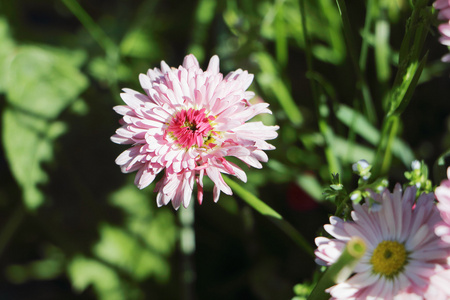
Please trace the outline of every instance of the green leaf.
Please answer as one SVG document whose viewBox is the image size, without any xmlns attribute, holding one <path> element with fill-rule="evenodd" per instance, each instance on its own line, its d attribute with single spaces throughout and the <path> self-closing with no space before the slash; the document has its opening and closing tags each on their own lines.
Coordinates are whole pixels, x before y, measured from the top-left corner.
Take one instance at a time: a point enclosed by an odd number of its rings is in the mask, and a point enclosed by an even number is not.
<svg viewBox="0 0 450 300">
<path fill-rule="evenodd" d="M 316 200 L 322 200 L 323 198 L 323 189 L 316 177 L 314 175 L 306 173 L 297 176 L 296 183 L 307 193 Z"/>
<path fill-rule="evenodd" d="M 9 64 L 6 85 L 6 97 L 8 105 L 3 114 L 3 143 L 6 155 L 12 172 L 16 180 L 23 190 L 24 202 L 29 209 L 35 209 L 43 202 L 44 196 L 37 186 L 47 181 L 47 177 L 42 168 L 42 164 L 51 160 L 53 156 L 53 142 L 65 129 L 63 123 L 55 121 L 59 114 L 74 101 L 87 86 L 87 78 L 77 69 L 84 60 L 84 52 L 76 51 L 69 51 L 52 48 L 45 48 L 34 46 L 24 46 L 19 48 Z"/>
<path fill-rule="evenodd" d="M 158 258 L 162 260 L 173 251 L 178 235 L 178 230 L 175 224 L 175 220 L 172 211 L 164 208 L 156 209 L 154 203 L 150 202 L 147 195 L 138 189 L 132 184 L 128 184 L 110 196 L 110 202 L 116 206 L 121 208 L 126 214 L 126 228 L 144 243 L 144 245 L 162 257 Z"/>
<path fill-rule="evenodd" d="M 377 75 L 379 82 L 386 82 L 390 77 L 391 70 L 390 69 L 390 63 L 391 51 L 389 43 L 390 27 L 389 23 L 383 13 L 384 18 L 380 18 L 376 21 L 375 28 L 375 45 L 374 49 L 375 51 L 376 65 Z"/>
<path fill-rule="evenodd" d="M 86 77 L 79 70 L 79 66 L 84 60 L 84 52 L 80 51 L 67 51 L 51 48 L 46 48 L 35 46 L 22 46 L 18 50 L 10 65 L 6 90 L 8 103 L 20 110 L 33 115 L 48 119 L 56 118 L 87 86 L 88 82 Z"/>
<path fill-rule="evenodd" d="M 52 145 L 54 139 L 64 131 L 64 125 L 59 122 L 49 122 L 7 107 L 3 113 L 3 143 L 8 161 L 12 172 L 15 178 L 23 190 L 23 196 L 26 206 L 30 209 L 35 209 L 43 202 L 44 196 L 37 186 L 44 183 L 48 180 L 46 173 L 42 170 L 42 164 L 51 160 L 53 156 Z"/>
<path fill-rule="evenodd" d="M 407 68 L 402 81 L 400 85 L 394 88 L 390 98 L 391 104 L 391 108 L 388 114 L 401 114 L 407 106 L 417 85 L 423 69 L 427 61 L 428 53 L 419 61 L 421 62 L 416 61 L 412 62 Z"/>
<path fill-rule="evenodd" d="M 96 260 L 87 258 L 80 256 L 75 256 L 68 266 L 68 272 L 72 285 L 76 291 L 81 292 L 91 285 L 97 293 L 100 299 L 105 300 L 120 300 L 127 299 L 127 295 L 125 294 L 125 290 L 121 288 L 120 276 L 114 271 L 114 269 Z"/>
<path fill-rule="evenodd" d="M 237 183 L 227 177 L 224 177 L 225 182 L 229 185 L 236 194 L 249 205 L 254 209 L 272 221 L 294 241 L 297 245 L 309 255 L 314 256 L 314 250 L 308 242 L 290 223 L 283 219 L 283 217 L 269 206 Z"/>
<path fill-rule="evenodd" d="M 161 53 L 160 44 L 156 41 L 154 37 L 145 32 L 141 28 L 136 28 L 127 33 L 127 34 L 121 42 L 120 47 L 121 52 L 124 56 L 128 56 L 140 58 L 157 58 Z"/>
<path fill-rule="evenodd" d="M 9 31 L 9 26 L 6 20 L 0 17 L 0 38 L 1 42 L 0 53 L 0 93 L 6 89 L 6 83 L 8 71 L 10 69 L 9 64 L 14 55 L 15 45 L 13 40 L 11 39 Z"/>
<path fill-rule="evenodd" d="M 256 59 L 261 69 L 261 73 L 257 75 L 257 79 L 262 88 L 269 94 L 273 94 L 277 99 L 291 122 L 296 125 L 300 125 L 303 121 L 303 117 L 297 105 L 292 97 L 289 89 L 285 82 L 281 77 L 278 72 L 276 63 L 268 53 L 264 52 L 260 52 L 256 54 Z"/>
<path fill-rule="evenodd" d="M 96 256 L 116 267 L 125 271 L 138 281 L 147 278 L 153 273 L 157 279 L 164 281 L 168 279 L 170 272 L 170 268 L 167 260 L 162 258 L 159 254 L 146 247 L 140 243 L 139 237 L 124 229 L 105 224 L 100 227 L 100 240 L 93 249 Z"/>
<path fill-rule="evenodd" d="M 354 130 L 354 132 L 358 134 L 368 142 L 373 145 L 377 145 L 380 139 L 380 134 L 379 130 L 372 125 L 363 115 L 349 107 L 341 104 L 336 112 L 337 118 L 343 123 Z M 395 138 L 392 146 L 392 150 L 393 154 L 403 162 L 405 166 L 409 167 L 411 163 L 415 158 L 414 154 L 410 148 L 405 142 L 398 138 Z M 369 161 L 371 161 L 373 154 L 369 157 L 359 157 L 359 159 L 363 158 Z M 352 161 L 355 162 L 356 160 Z"/>
</svg>

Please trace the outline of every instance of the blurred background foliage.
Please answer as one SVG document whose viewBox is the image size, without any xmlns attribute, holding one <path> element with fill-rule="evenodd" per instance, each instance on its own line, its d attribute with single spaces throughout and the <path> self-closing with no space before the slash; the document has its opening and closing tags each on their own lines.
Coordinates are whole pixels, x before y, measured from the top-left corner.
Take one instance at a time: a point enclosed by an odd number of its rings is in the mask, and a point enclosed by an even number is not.
<svg viewBox="0 0 450 300">
<path fill-rule="evenodd" d="M 207 192 L 203 206 L 193 203 L 189 209 L 176 212 L 170 207 L 156 208 L 153 186 L 140 191 L 133 184 L 133 175 L 121 174 L 113 159 L 126 148 L 111 143 L 109 139 L 119 125 L 112 107 L 122 103 L 118 94 L 123 86 L 139 90 L 138 74 L 158 66 L 161 60 L 177 67 L 187 53 L 194 53 L 204 68 L 212 54 L 219 54 L 223 74 L 241 67 L 256 75 L 252 88 L 258 95 L 253 101 L 264 99 L 275 114 L 260 117 L 264 124 L 280 124 L 279 137 L 273 142 L 277 149 L 268 153 L 270 159 L 262 170 L 247 170 L 249 181 L 244 187 L 283 215 L 311 244 L 334 209 L 332 203 L 323 202 L 322 190 L 330 183 L 331 173 L 339 172 L 342 183 L 350 189 L 355 188 L 357 179 L 351 172 L 351 164 L 362 158 L 374 164 L 379 175 L 387 175 L 391 182 L 404 181 L 403 174 L 415 158 L 424 160 L 431 168 L 450 147 L 449 67 L 439 60 L 448 50 L 437 42 L 438 36 L 432 10 L 418 22 L 429 36 L 419 36 L 424 49 L 411 47 L 406 50 L 418 52 L 404 69 L 401 45 L 415 1 L 399 0 L 244 0 L 166 0 L 100 1 L 72 0 L 5 0 L 0 3 L 0 102 L 1 117 L 0 182 L 0 299 L 290 299 L 311 289 L 309 284 L 293 286 L 298 282 L 310 282 L 317 277 L 313 260 L 275 226 L 257 213 L 237 196 L 222 195 L 218 204 L 211 203 L 212 195 Z M 390 111 L 398 108 L 392 140 L 387 141 L 392 156 L 380 162 L 377 155 L 383 155 L 384 124 Z M 394 78 L 403 71 L 410 72 L 414 93 Z M 396 103 L 395 92 L 407 94 L 410 100 Z M 438 185 L 442 175 L 434 171 Z"/>
</svg>

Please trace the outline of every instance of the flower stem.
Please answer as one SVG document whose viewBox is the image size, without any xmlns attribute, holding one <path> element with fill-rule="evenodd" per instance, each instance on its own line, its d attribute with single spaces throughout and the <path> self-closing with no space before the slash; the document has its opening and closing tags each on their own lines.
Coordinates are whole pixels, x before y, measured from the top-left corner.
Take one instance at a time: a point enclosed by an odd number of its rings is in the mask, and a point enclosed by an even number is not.
<svg viewBox="0 0 450 300">
<path fill-rule="evenodd" d="M 357 86 L 359 87 L 364 103 L 366 116 L 372 124 L 376 122 L 376 114 L 374 106 L 369 87 L 366 80 L 365 76 L 360 67 L 360 62 L 357 58 L 355 42 L 353 38 L 352 31 L 352 27 L 349 19 L 347 10 L 346 5 L 344 0 L 336 0 L 341 16 L 344 34 L 346 40 L 349 53 L 350 57 L 358 82 Z"/>
<path fill-rule="evenodd" d="M 117 48 L 115 44 L 106 34 L 95 22 L 89 15 L 80 5 L 76 0 L 61 0 L 66 6 L 78 19 L 98 44 L 103 48 L 106 53 L 117 51 Z"/>
<path fill-rule="evenodd" d="M 294 227 L 282 217 L 279 213 L 274 210 L 261 200 L 255 196 L 247 190 L 234 181 L 224 176 L 225 183 L 226 182 L 238 196 L 254 209 L 266 217 L 273 222 L 303 250 L 312 257 L 314 257 L 314 249 L 302 234 Z"/>
<path fill-rule="evenodd" d="M 327 111 L 325 103 L 323 103 L 325 99 L 323 96 L 321 100 L 318 86 L 316 81 L 313 63 L 312 52 L 312 48 L 306 20 L 305 0 L 300 0 L 299 5 L 300 8 L 301 22 L 305 47 L 305 52 L 308 72 L 307 76 L 309 79 L 312 95 L 315 105 L 316 114 L 318 121 L 318 125 L 320 132 L 323 136 L 326 143 L 324 152 L 326 157 L 330 173 L 341 173 L 340 163 L 332 149 L 334 133 L 328 124 L 325 111 Z"/>
<path fill-rule="evenodd" d="M 191 300 L 195 299 L 195 282 L 196 276 L 194 260 L 195 250 L 195 238 L 194 223 L 195 219 L 194 210 L 195 205 L 189 205 L 186 209 L 182 209 L 180 212 L 179 217 L 181 225 L 180 240 L 180 246 L 182 254 L 182 258 L 183 272 L 181 273 L 182 289 L 183 300 Z"/>
<path fill-rule="evenodd" d="M 120 53 L 119 48 L 114 41 L 110 39 L 100 26 L 99 27 L 91 17 L 76 0 L 61 0 L 71 12 L 80 22 L 84 26 L 88 32 L 92 37 L 99 45 L 105 51 L 108 64 L 110 77 L 109 84 L 111 88 L 111 92 L 113 96 L 118 103 L 122 103 L 122 102 L 119 96 L 120 90 L 118 86 L 118 82 L 116 74 L 117 67 L 119 63 L 120 57 Z"/>
<path fill-rule="evenodd" d="M 345 281 L 352 273 L 354 268 L 357 264 L 364 254 L 366 250 L 366 244 L 361 238 L 357 237 L 353 237 L 347 244 L 344 250 L 338 260 L 332 265 L 328 269 L 322 276 L 308 298 L 308 300 L 329 299 L 331 295 L 324 291 L 327 289 L 337 283 Z"/>
<path fill-rule="evenodd" d="M 22 202 L 18 206 L 11 215 L 8 220 L 6 224 L 4 225 L 2 230 L 0 234 L 0 257 L 3 252 L 11 238 L 22 222 L 23 219 L 25 215 L 25 208 Z"/>
</svg>

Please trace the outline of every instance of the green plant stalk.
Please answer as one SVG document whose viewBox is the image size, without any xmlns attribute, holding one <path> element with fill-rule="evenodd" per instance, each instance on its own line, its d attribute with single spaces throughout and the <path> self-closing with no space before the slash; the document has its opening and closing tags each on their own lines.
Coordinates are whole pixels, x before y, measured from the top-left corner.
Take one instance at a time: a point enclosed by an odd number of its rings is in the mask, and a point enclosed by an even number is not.
<svg viewBox="0 0 450 300">
<path fill-rule="evenodd" d="M 182 295 L 182 300 L 191 300 L 195 299 L 195 265 L 194 261 L 195 249 L 195 240 L 194 221 L 195 223 L 194 204 L 187 207 L 188 208 L 180 210 L 179 218 L 181 226 L 180 233 L 180 246 L 182 254 L 182 270 L 180 278 L 181 283 Z"/>
<path fill-rule="evenodd" d="M 66 6 L 85 28 L 92 37 L 106 53 L 106 56 L 109 62 L 110 73 L 111 75 L 109 82 L 111 88 L 111 92 L 117 103 L 123 103 L 119 96 L 120 92 L 116 76 L 116 69 L 120 59 L 120 53 L 119 48 L 106 34 L 95 22 L 76 0 L 61 0 Z"/>
<path fill-rule="evenodd" d="M 313 248 L 303 235 L 299 232 L 277 212 L 265 203 L 251 193 L 233 180 L 228 178 L 224 176 L 225 181 L 239 197 L 243 200 L 254 209 L 266 217 L 273 222 L 289 237 L 305 252 L 312 257 L 314 257 L 314 250 Z"/>
<path fill-rule="evenodd" d="M 278 64 L 284 69 L 286 67 L 288 59 L 288 52 L 285 23 L 283 16 L 283 12 L 284 8 L 283 7 L 284 1 L 277 1 L 276 6 L 275 26 L 276 34 L 275 36 L 276 40 L 276 56 Z"/>
<path fill-rule="evenodd" d="M 316 115 L 318 119 L 318 124 L 319 130 L 324 137 L 326 142 L 325 149 L 325 156 L 327 160 L 330 174 L 333 173 L 340 172 L 340 165 L 338 160 L 331 147 L 330 134 L 331 136 L 332 132 L 327 123 L 324 117 L 320 112 L 320 108 L 321 104 L 319 96 L 319 92 L 317 84 L 314 78 L 313 74 L 315 74 L 313 65 L 312 54 L 312 50 L 311 42 L 309 38 L 308 30 L 306 21 L 305 6 L 305 0 L 300 0 L 299 5 L 301 17 L 301 21 L 304 38 L 305 50 L 307 65 L 308 72 L 308 76 L 307 76 L 309 80 L 313 98 L 315 105 Z"/>
<path fill-rule="evenodd" d="M 17 207 L 14 211 L 10 216 L 6 223 L 3 227 L 1 232 L 0 233 L 0 257 L 3 252 L 12 237 L 19 227 L 23 220 L 26 212 L 26 208 L 22 202 L 20 202 Z"/>
<path fill-rule="evenodd" d="M 383 175 L 388 172 L 392 158 L 391 149 L 399 128 L 400 116 L 408 104 L 416 87 L 424 66 L 427 59 L 427 53 L 421 60 L 419 57 L 428 31 L 427 29 L 431 21 L 430 14 L 428 10 L 426 0 L 419 0 L 416 3 L 409 21 L 401 47 L 399 55 L 399 66 L 393 86 L 385 104 L 386 115 L 383 124 L 381 137 L 377 147 L 376 155 L 373 165 L 373 179 Z"/>
<path fill-rule="evenodd" d="M 117 47 L 115 44 L 105 33 L 94 21 L 84 9 L 80 5 L 76 0 L 62 0 L 62 1 L 70 11 L 74 14 L 87 30 L 90 34 L 104 50 L 107 54 L 116 51 L 117 53 Z"/>
<path fill-rule="evenodd" d="M 347 244 L 344 250 L 338 260 L 332 265 L 328 269 L 322 276 L 308 298 L 308 300 L 315 300 L 330 299 L 330 294 L 324 291 L 334 285 L 341 282 L 345 281 L 352 273 L 354 268 L 362 257 L 366 251 L 366 247 L 365 243 L 361 238 L 357 237 L 353 237 Z"/>
<path fill-rule="evenodd" d="M 383 125 L 382 133 L 378 149 L 377 150 L 375 162 L 373 174 L 380 175 L 386 174 L 389 170 L 392 158 L 392 149 L 391 149 L 398 132 L 400 120 L 398 115 L 390 115 L 385 121 Z"/>
<path fill-rule="evenodd" d="M 358 81 L 357 85 L 361 92 L 362 97 L 364 102 L 365 109 L 365 113 L 367 117 L 371 123 L 376 123 L 376 113 L 369 87 L 365 78 L 365 77 L 360 68 L 359 62 L 357 58 L 355 43 L 353 39 L 352 32 L 352 27 L 349 20 L 346 5 L 344 0 L 336 0 L 340 13 L 342 20 L 344 34 L 347 44 L 349 51 L 351 61 Z"/>
<path fill-rule="evenodd" d="M 370 28 L 373 18 L 373 10 L 372 8 L 374 0 L 368 0 L 367 3 L 365 22 L 362 35 L 363 36 L 360 54 L 359 61 L 359 66 L 360 70 L 364 73 L 366 69 L 367 58 L 368 48 L 368 37 L 370 33 Z"/>
</svg>

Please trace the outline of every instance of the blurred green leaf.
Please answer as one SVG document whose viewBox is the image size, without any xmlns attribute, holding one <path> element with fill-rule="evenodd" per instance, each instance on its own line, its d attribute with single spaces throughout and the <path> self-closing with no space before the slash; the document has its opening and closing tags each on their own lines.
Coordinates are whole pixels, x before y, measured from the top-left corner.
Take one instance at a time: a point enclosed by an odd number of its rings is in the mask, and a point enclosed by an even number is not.
<svg viewBox="0 0 450 300">
<path fill-rule="evenodd" d="M 14 57 L 15 45 L 14 41 L 10 38 L 9 25 L 5 19 L 0 18 L 0 38 L 1 42 L 0 53 L 0 93 L 4 92 L 6 88 L 6 81 L 8 77 L 8 70 L 10 69 L 9 65 L 12 58 Z"/>
<path fill-rule="evenodd" d="M 231 179 L 224 177 L 225 182 L 229 185 L 236 194 L 250 206 L 273 222 L 283 231 L 306 253 L 312 256 L 314 251 L 312 247 L 306 239 L 301 235 L 299 231 L 295 228 L 278 213 L 269 206 L 247 190 Z"/>
<path fill-rule="evenodd" d="M 71 262 L 68 269 L 74 288 L 81 291 L 92 285 L 100 299 L 110 299 L 112 291 L 118 292 L 114 299 L 142 299 L 142 294 L 129 283 L 129 281 L 140 282 L 145 280 L 152 276 L 159 282 L 166 282 L 169 278 L 171 272 L 169 257 L 173 251 L 178 238 L 178 228 L 172 211 L 164 208 L 156 209 L 156 205 L 148 199 L 147 195 L 130 183 L 125 185 L 110 196 L 109 201 L 115 206 L 121 208 L 124 213 L 124 223 L 121 227 L 104 223 L 99 228 L 100 238 L 92 249 L 95 259 L 80 257 L 75 257 Z"/>
<path fill-rule="evenodd" d="M 160 45 L 155 41 L 155 37 L 145 32 L 140 28 L 136 28 L 127 33 L 123 40 L 121 41 L 120 48 L 122 55 L 140 58 L 156 58 L 161 54 Z"/>
<path fill-rule="evenodd" d="M 340 24 L 339 14 L 334 0 L 321 0 L 319 1 L 310 1 L 306 4 L 307 24 L 312 38 L 319 41 L 313 45 L 313 53 L 315 57 L 323 61 L 339 65 L 345 57 L 345 45 Z M 261 35 L 266 38 L 271 40 L 275 40 L 280 50 L 284 49 L 284 44 L 288 38 L 292 38 L 300 48 L 304 48 L 303 33 L 299 3 L 295 0 L 286 0 L 282 1 L 278 1 L 262 3 L 259 8 L 259 13 L 262 17 L 262 21 L 260 26 Z"/>
<path fill-rule="evenodd" d="M 375 151 L 371 148 L 360 145 L 353 143 L 351 143 L 347 140 L 341 137 L 335 136 L 333 140 L 334 143 L 333 148 L 335 155 L 339 157 L 343 162 L 348 163 L 353 163 L 359 160 L 364 159 L 370 162 L 374 160 Z"/>
<path fill-rule="evenodd" d="M 284 20 L 284 9 L 283 0 L 274 1 L 276 6 L 275 26 L 276 34 L 275 32 L 276 55 L 277 61 L 280 66 L 285 67 L 288 61 L 288 53 L 287 36 L 286 29 L 287 25 Z"/>
<path fill-rule="evenodd" d="M 313 198 L 316 200 L 321 200 L 323 197 L 322 192 L 323 194 L 323 188 L 320 184 L 316 177 L 311 174 L 305 173 L 298 176 L 297 177 L 296 183 L 307 193 Z"/>
<path fill-rule="evenodd" d="M 265 203 L 259 199 L 251 193 L 232 180 L 227 177 L 224 177 L 225 182 L 248 204 L 261 214 L 265 216 L 274 218 L 279 220 L 283 220 L 282 216 Z"/>
<path fill-rule="evenodd" d="M 376 67 L 378 80 L 381 82 L 385 82 L 389 79 L 390 75 L 390 47 L 389 43 L 390 29 L 389 22 L 385 18 L 381 18 L 376 21 L 375 28 L 375 45 L 374 49 L 375 51 Z"/>
<path fill-rule="evenodd" d="M 122 288 L 119 275 L 110 267 L 96 260 L 87 258 L 80 256 L 75 256 L 68 265 L 68 271 L 71 281 L 73 287 L 76 291 L 81 292 L 91 285 L 92 285 L 101 300 L 116 300 L 133 299 L 126 292 L 126 290 Z"/>
<path fill-rule="evenodd" d="M 271 94 L 275 95 L 284 111 L 291 122 L 296 125 L 300 125 L 303 121 L 303 117 L 299 109 L 291 95 L 290 91 L 284 81 L 280 76 L 278 72 L 276 64 L 272 58 L 268 53 L 264 52 L 260 52 L 255 54 L 256 59 L 261 69 L 261 73 L 259 73 L 256 77 L 259 83 L 265 91 Z"/>
<path fill-rule="evenodd" d="M 91 59 L 91 60 L 88 66 L 89 72 L 92 76 L 98 80 L 109 83 L 115 80 L 125 80 L 130 78 L 134 75 L 126 64 L 116 64 L 111 62 L 108 58 L 104 57 L 95 57 Z M 112 76 L 111 72 L 115 73 Z"/>
<path fill-rule="evenodd" d="M 126 230 L 118 227 L 114 227 L 110 225 L 104 224 L 100 229 L 100 233 L 101 237 L 99 242 L 94 248 L 94 252 L 96 256 L 119 268 L 127 272 L 129 275 L 137 280 L 147 279 L 150 275 L 154 274 L 156 279 L 160 281 L 166 281 L 170 273 L 170 266 L 166 260 L 150 249 L 149 249 L 139 241 L 139 237 L 134 235 Z"/>
<path fill-rule="evenodd" d="M 35 46 L 20 46 L 9 65 L 6 84 L 8 108 L 3 112 L 3 142 L 8 161 L 14 176 L 23 190 L 24 201 L 28 208 L 34 209 L 40 205 L 44 199 L 37 185 L 47 182 L 47 177 L 42 168 L 42 163 L 51 161 L 53 153 L 52 146 L 54 139 L 64 132 L 64 124 L 54 121 L 63 110 L 70 105 L 87 86 L 87 78 L 77 69 L 86 57 L 83 51 L 70 51 L 52 48 L 46 48 Z"/>
<path fill-rule="evenodd" d="M 338 109 L 336 113 L 337 118 L 344 124 L 353 129 L 356 133 L 362 137 L 372 145 L 377 145 L 381 136 L 379 130 L 372 125 L 364 116 L 351 108 L 345 105 L 341 104 Z M 403 162 L 405 166 L 409 167 L 411 163 L 415 158 L 414 154 L 408 145 L 403 141 L 399 138 L 395 138 L 392 146 L 392 150 L 393 154 Z M 373 158 L 373 154 L 369 157 L 360 157 L 356 160 L 352 161 L 354 162 L 360 159 L 365 159 L 369 161 Z"/>
<path fill-rule="evenodd" d="M 88 82 L 86 77 L 79 71 L 79 67 L 86 57 L 83 51 L 66 51 L 47 47 L 29 46 L 21 46 L 18 50 L 9 67 L 8 77 L 6 90 L 8 103 L 17 109 L 19 109 L 29 114 L 48 119 L 56 118 L 87 86 Z"/>
<path fill-rule="evenodd" d="M 52 145 L 54 140 L 64 129 L 64 125 L 57 122 L 49 122 L 21 112 L 14 109 L 8 108 L 3 113 L 3 143 L 8 161 L 13 174 L 15 178 L 23 190 L 23 196 L 26 206 L 30 209 L 36 209 L 44 200 L 44 196 L 39 189 L 37 185 L 47 182 L 47 176 L 42 167 L 42 163 L 51 161 L 53 154 Z"/>
<path fill-rule="evenodd" d="M 126 224 L 128 229 L 150 249 L 160 255 L 165 256 L 169 255 L 173 250 L 178 237 L 178 231 L 172 211 L 164 208 L 156 209 L 156 205 L 148 198 L 146 194 L 139 190 L 132 184 L 128 184 L 113 194 L 110 199 L 111 203 L 123 209 L 126 213 Z M 163 260 L 162 256 L 160 259 Z"/>
</svg>

